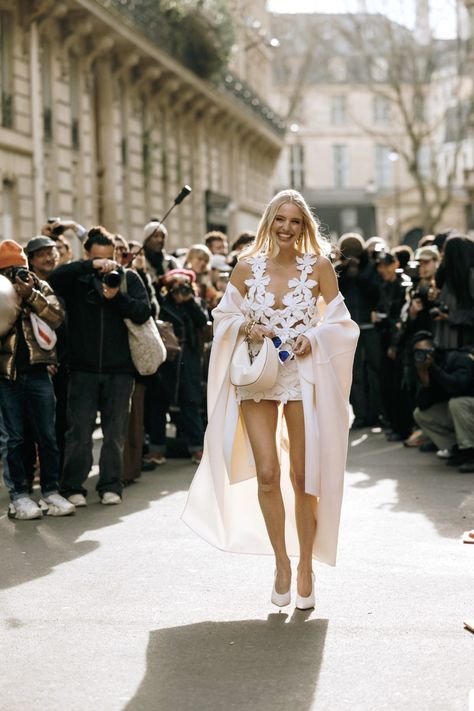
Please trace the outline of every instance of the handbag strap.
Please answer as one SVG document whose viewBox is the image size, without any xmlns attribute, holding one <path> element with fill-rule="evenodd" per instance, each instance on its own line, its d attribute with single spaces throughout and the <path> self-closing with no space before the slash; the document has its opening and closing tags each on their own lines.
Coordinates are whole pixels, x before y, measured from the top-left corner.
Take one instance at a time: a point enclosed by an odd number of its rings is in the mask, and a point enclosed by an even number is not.
<svg viewBox="0 0 474 711">
<path fill-rule="evenodd" d="M 120 286 L 119 288 L 121 293 L 127 294 L 128 292 L 127 279 L 127 274 L 126 270 L 124 270 L 120 281 Z"/>
</svg>

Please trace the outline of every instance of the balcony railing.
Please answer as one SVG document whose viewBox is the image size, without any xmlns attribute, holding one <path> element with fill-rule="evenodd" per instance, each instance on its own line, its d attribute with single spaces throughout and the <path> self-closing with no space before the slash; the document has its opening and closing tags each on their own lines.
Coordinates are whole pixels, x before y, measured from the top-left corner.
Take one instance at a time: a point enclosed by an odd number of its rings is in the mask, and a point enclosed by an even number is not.
<svg viewBox="0 0 474 711">
<path fill-rule="evenodd" d="M 225 71 L 223 78 L 223 82 L 226 90 L 230 92 L 246 105 L 251 111 L 264 121 L 275 131 L 282 136 L 286 130 L 286 125 L 283 119 L 258 96 L 248 85 L 230 71 Z"/>
<path fill-rule="evenodd" d="M 113 13 L 118 13 L 123 20 L 144 35 L 155 45 L 173 56 L 173 50 L 169 36 L 166 31 L 166 26 L 158 9 L 145 6 L 142 0 L 97 0 L 100 4 Z M 252 88 L 227 69 L 217 80 L 210 80 L 215 84 L 219 85 L 245 105 L 250 111 L 272 130 L 282 137 L 286 130 L 286 125 L 282 118 L 258 96 Z"/>
</svg>

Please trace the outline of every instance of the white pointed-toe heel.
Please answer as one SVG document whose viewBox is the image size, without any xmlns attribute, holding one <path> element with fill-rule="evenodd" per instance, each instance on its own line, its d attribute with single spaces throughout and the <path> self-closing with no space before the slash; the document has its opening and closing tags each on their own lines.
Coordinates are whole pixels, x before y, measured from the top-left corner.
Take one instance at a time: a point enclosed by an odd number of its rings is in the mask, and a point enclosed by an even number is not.
<svg viewBox="0 0 474 711">
<path fill-rule="evenodd" d="M 315 607 L 315 577 L 313 572 L 312 574 L 312 588 L 311 593 L 308 597 L 304 597 L 298 594 L 296 596 L 296 608 L 300 610 L 306 610 L 311 609 Z"/>
<path fill-rule="evenodd" d="M 291 588 L 285 593 L 281 594 L 276 591 L 276 581 L 277 571 L 275 571 L 275 576 L 274 583 L 271 596 L 271 602 L 275 605 L 279 607 L 283 607 L 289 605 L 291 601 Z"/>
</svg>

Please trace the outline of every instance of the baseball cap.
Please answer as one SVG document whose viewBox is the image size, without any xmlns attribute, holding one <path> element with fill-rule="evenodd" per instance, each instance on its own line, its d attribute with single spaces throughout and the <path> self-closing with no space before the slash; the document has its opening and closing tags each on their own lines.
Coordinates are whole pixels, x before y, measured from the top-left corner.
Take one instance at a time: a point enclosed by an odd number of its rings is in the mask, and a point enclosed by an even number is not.
<svg viewBox="0 0 474 711">
<path fill-rule="evenodd" d="M 55 247 L 56 245 L 55 241 L 50 238 L 46 236 L 40 235 L 42 236 L 36 236 L 29 240 L 25 248 L 25 251 L 28 256 L 39 249 Z"/>
<path fill-rule="evenodd" d="M 428 260 L 440 260 L 440 255 L 437 247 L 433 245 L 428 246 L 424 247 L 418 249 L 415 254 L 415 259 L 419 261 Z"/>
<path fill-rule="evenodd" d="M 396 262 L 394 261 L 397 261 L 395 256 L 389 252 L 382 251 L 377 253 L 376 254 L 375 260 L 378 265 L 378 263 L 385 264 L 392 264 Z"/>
</svg>

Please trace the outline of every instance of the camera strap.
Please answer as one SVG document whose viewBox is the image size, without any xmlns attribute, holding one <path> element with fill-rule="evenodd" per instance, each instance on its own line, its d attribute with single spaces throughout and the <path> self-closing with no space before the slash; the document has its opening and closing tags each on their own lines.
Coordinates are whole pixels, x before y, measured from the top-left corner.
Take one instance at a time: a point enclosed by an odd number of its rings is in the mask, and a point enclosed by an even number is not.
<svg viewBox="0 0 474 711">
<path fill-rule="evenodd" d="M 119 289 L 121 293 L 127 294 L 128 293 L 127 282 L 127 271 L 125 268 L 122 274 Z"/>
</svg>

